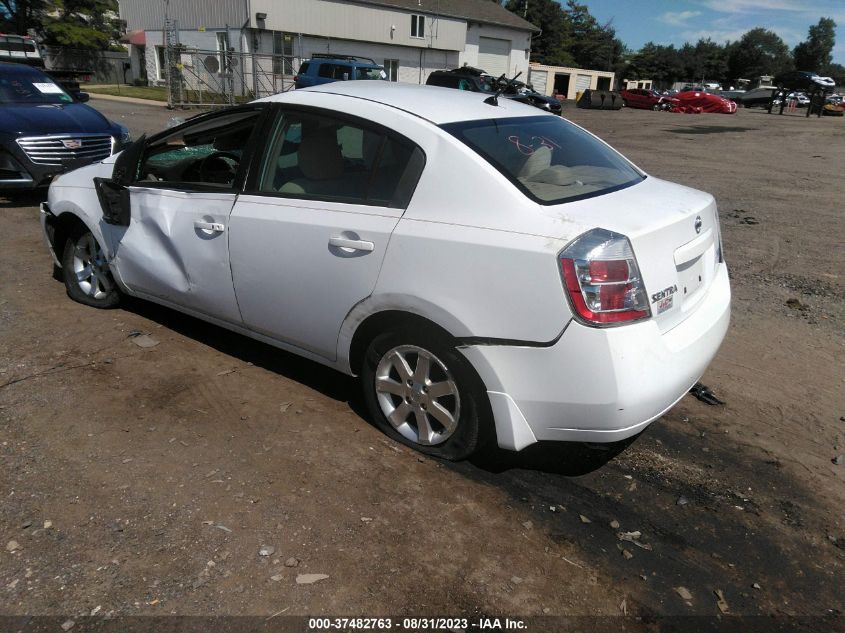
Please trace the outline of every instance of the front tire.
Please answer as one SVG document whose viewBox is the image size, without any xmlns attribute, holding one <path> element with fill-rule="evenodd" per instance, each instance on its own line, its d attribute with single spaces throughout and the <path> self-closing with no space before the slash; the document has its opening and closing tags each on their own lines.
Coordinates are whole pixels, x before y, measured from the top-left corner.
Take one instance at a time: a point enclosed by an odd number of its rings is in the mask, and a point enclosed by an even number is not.
<svg viewBox="0 0 845 633">
<path fill-rule="evenodd" d="M 98 308 L 110 308 L 116 306 L 120 299 L 120 294 L 109 268 L 105 253 L 90 230 L 83 225 L 78 225 L 71 233 L 65 244 L 62 259 L 63 276 L 68 296 L 79 303 Z"/>
<path fill-rule="evenodd" d="M 390 437 L 425 454 L 453 461 L 463 460 L 483 448 L 493 435 L 489 402 L 483 384 L 470 364 L 456 349 L 453 342 L 437 332 L 416 328 L 387 333 L 374 338 L 367 350 L 361 375 L 365 401 L 371 417 L 378 428 Z"/>
</svg>

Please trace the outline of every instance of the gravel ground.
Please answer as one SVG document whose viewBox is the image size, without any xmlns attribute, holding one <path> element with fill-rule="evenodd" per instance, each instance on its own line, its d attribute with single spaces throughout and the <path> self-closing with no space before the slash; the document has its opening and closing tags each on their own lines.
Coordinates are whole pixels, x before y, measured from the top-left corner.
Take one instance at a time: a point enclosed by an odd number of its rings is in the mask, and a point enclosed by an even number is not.
<svg viewBox="0 0 845 633">
<path fill-rule="evenodd" d="M 0 615 L 87 615 L 319 615 L 637 615 L 633 628 L 662 615 L 841 615 L 845 609 L 842 587 L 845 568 L 845 466 L 833 462 L 845 449 L 845 296 L 843 227 L 845 122 L 743 109 L 735 115 L 687 115 L 641 111 L 581 111 L 569 105 L 564 114 L 604 138 L 652 174 L 711 192 L 717 197 L 734 296 L 731 330 L 703 381 L 727 404 L 710 407 L 688 395 L 627 450 L 599 469 L 575 478 L 580 456 L 567 446 L 542 447 L 511 458 L 448 465 L 420 456 L 385 439 L 366 422 L 355 382 L 320 366 L 163 308 L 135 301 L 115 311 L 96 311 L 71 302 L 51 275 L 51 262 L 38 228 L 38 194 L 0 198 L 0 265 L 6 272 L 0 288 L 0 546 Z M 138 134 L 161 129 L 175 113 L 160 108 L 93 99 L 90 103 Z M 144 350 L 127 337 L 133 329 L 149 334 L 160 344 Z M 327 574 L 314 584 L 297 584 L 303 574 Z"/>
</svg>

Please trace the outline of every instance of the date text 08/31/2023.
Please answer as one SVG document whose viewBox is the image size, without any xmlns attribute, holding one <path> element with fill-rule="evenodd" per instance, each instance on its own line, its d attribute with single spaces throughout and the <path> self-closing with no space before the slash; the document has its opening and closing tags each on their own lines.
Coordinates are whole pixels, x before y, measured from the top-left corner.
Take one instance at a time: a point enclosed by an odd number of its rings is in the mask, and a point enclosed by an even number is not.
<svg viewBox="0 0 845 633">
<path fill-rule="evenodd" d="M 399 630 L 413 631 L 426 630 L 445 630 L 449 631 L 458 630 L 526 630 L 526 623 L 519 619 L 487 617 L 471 619 L 467 618 L 427 617 L 406 617 L 401 619 L 385 618 L 359 618 L 309 618 L 308 623 L 308 630 L 389 630 L 395 628 Z"/>
</svg>

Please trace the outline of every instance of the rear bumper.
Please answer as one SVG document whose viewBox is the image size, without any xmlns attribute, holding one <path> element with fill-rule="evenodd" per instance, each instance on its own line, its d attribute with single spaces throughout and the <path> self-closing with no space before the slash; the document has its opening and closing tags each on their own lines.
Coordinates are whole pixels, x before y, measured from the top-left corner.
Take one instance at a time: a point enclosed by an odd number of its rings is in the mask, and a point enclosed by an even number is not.
<svg viewBox="0 0 845 633">
<path fill-rule="evenodd" d="M 669 331 L 661 332 L 652 320 L 616 328 L 598 329 L 571 322 L 559 340 L 551 347 L 477 346 L 462 350 L 478 372 L 488 389 L 501 448 L 519 450 L 538 440 L 615 442 L 635 435 L 673 406 L 702 375 L 716 353 L 727 331 L 730 315 L 730 290 L 726 265 L 720 264 L 707 294 L 693 314 Z"/>
</svg>

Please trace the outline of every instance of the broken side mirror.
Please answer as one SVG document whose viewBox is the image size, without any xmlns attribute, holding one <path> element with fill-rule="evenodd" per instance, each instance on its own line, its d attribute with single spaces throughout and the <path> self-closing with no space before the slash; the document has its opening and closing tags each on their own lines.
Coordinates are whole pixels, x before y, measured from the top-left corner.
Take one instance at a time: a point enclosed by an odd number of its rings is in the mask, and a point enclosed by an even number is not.
<svg viewBox="0 0 845 633">
<path fill-rule="evenodd" d="M 131 217 L 130 193 L 127 187 L 136 180 L 140 163 L 146 144 L 146 135 L 143 135 L 121 152 L 115 162 L 111 178 L 94 178 L 95 188 L 102 208 L 104 221 L 110 224 L 128 227 Z"/>
</svg>

